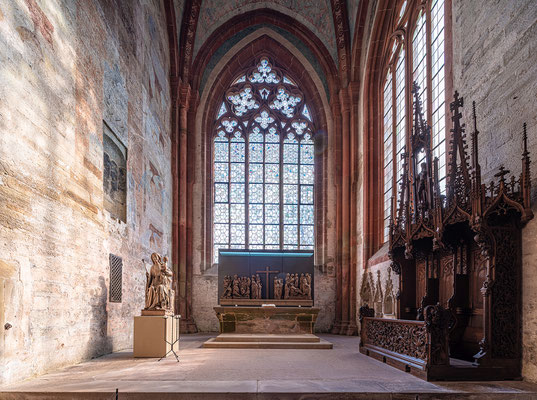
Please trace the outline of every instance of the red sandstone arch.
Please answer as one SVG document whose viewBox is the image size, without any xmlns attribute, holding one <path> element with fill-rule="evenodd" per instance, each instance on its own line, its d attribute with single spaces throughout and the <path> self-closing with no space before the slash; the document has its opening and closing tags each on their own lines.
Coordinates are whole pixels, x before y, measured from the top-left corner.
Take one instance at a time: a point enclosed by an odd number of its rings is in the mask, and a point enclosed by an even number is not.
<svg viewBox="0 0 537 400">
<path fill-rule="evenodd" d="M 273 63 L 284 70 L 303 92 L 314 121 L 317 130 L 320 134 L 316 143 L 317 148 L 324 148 L 323 143 L 324 139 L 322 132 L 326 133 L 328 128 L 328 114 L 331 110 L 326 110 L 317 87 L 310 75 L 300 61 L 286 48 L 274 39 L 265 34 L 245 45 L 220 71 L 214 71 L 220 75 L 210 87 L 204 89 L 212 94 L 207 100 L 199 114 L 202 115 L 201 127 L 202 145 L 206 154 L 212 155 L 212 139 L 214 122 L 225 92 L 231 85 L 234 78 L 249 66 L 253 66 L 262 55 L 269 57 Z M 322 176 L 327 162 L 327 155 L 325 150 L 316 157 L 316 169 L 322 173 L 316 174 L 315 184 L 318 189 L 315 193 L 315 215 L 317 228 L 315 238 L 315 243 L 318 248 L 326 245 L 322 242 L 326 236 L 324 230 L 325 211 L 324 206 L 324 200 L 325 194 Z M 211 211 L 212 207 L 212 181 L 208 178 L 204 189 L 206 193 L 204 209 L 206 214 L 205 222 L 205 250 L 204 259 L 207 264 L 211 264 L 212 235 L 208 233 L 212 231 Z M 205 163 L 206 171 L 211 171 L 212 165 L 212 156 L 207 156 Z"/>
<path fill-rule="evenodd" d="M 336 66 L 326 47 L 316 35 L 304 25 L 293 18 L 287 15 L 272 9 L 263 8 L 244 13 L 233 17 L 216 29 L 202 45 L 192 65 L 191 71 L 204 71 L 213 54 L 220 48 L 224 42 L 239 32 L 251 26 L 261 24 L 267 24 L 279 27 L 294 35 L 307 45 L 309 49 L 320 63 L 327 80 L 330 94 L 331 97 L 336 94 L 339 86 L 337 78 L 338 74 Z M 191 76 L 190 80 L 193 90 L 198 90 L 201 76 L 202 75 L 198 73 Z"/>
</svg>

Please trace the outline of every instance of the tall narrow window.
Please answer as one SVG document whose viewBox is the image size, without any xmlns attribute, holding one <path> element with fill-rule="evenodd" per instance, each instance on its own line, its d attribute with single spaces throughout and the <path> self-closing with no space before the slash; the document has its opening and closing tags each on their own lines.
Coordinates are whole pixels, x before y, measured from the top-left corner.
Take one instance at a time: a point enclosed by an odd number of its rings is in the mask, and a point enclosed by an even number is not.
<svg viewBox="0 0 537 400">
<path fill-rule="evenodd" d="M 213 262 L 218 263 L 218 250 L 222 248 L 251 249 L 314 249 L 314 127 L 311 115 L 302 93 L 293 79 L 283 71 L 273 66 L 267 57 L 262 57 L 257 65 L 236 78 L 227 92 L 218 112 L 215 127 L 213 166 L 214 195 L 213 220 Z"/>
<path fill-rule="evenodd" d="M 444 0 L 428 0 L 423 2 L 413 2 L 411 8 L 406 1 L 399 1 L 397 10 L 398 19 L 393 26 L 393 33 L 398 32 L 398 38 L 391 46 L 391 54 L 387 57 L 388 64 L 383 89 L 383 126 L 384 140 L 383 149 L 384 183 L 383 187 L 384 201 L 384 241 L 388 241 L 391 204 L 391 198 L 397 196 L 403 167 L 402 153 L 407 144 L 410 122 L 406 120 L 411 114 L 405 105 L 412 102 L 411 88 L 414 81 L 420 88 L 423 110 L 428 122 L 432 127 L 432 140 L 433 156 L 439 158 L 439 173 L 441 192 L 445 191 L 446 164 L 445 93 L 444 58 Z M 405 53 L 413 56 L 405 60 Z M 406 72 L 411 70 L 410 79 Z M 407 37 L 404 32 L 410 32 Z"/>
</svg>

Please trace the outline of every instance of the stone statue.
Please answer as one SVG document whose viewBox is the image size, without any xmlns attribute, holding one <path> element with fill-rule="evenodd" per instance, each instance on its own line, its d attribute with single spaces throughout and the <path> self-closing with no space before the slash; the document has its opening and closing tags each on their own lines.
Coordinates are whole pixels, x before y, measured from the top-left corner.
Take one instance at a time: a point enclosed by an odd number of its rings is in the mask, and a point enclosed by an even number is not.
<svg viewBox="0 0 537 400">
<path fill-rule="evenodd" d="M 152 265 L 149 271 L 146 270 L 145 307 L 143 311 L 163 311 L 163 313 L 173 313 L 172 309 L 173 305 L 174 292 L 171 287 L 171 282 L 172 272 L 167 267 L 167 257 L 162 257 L 156 253 L 151 254 Z"/>
<path fill-rule="evenodd" d="M 274 278 L 274 299 L 280 300 L 282 296 L 283 284 L 283 279 L 276 276 Z"/>
<path fill-rule="evenodd" d="M 224 288 L 223 293 L 221 298 L 226 299 L 231 299 L 233 296 L 233 280 L 230 275 L 226 275 L 224 278 L 223 284 Z"/>
</svg>

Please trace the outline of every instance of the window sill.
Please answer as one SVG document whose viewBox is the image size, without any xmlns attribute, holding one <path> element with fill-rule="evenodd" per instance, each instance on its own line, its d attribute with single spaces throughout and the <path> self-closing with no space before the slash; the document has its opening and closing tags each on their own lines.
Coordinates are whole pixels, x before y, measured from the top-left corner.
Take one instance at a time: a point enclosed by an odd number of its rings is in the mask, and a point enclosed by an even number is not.
<svg viewBox="0 0 537 400">
<path fill-rule="evenodd" d="M 389 261 L 388 250 L 389 252 L 389 242 L 385 242 L 381 248 L 372 256 L 369 259 L 367 263 L 367 267 L 369 268 L 385 262 Z"/>
</svg>

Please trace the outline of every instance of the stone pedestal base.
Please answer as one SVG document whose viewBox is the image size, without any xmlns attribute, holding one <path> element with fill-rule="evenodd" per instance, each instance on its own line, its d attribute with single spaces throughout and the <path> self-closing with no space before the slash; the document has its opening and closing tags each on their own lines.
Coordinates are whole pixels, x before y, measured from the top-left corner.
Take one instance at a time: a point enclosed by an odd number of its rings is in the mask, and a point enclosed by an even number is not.
<svg viewBox="0 0 537 400">
<path fill-rule="evenodd" d="M 252 333 L 275 334 L 296 334 L 301 333 L 314 334 L 314 325 L 319 312 L 319 308 L 307 307 L 239 307 L 219 306 L 221 307 L 213 307 L 219 320 L 219 327 L 220 333 Z"/>
<path fill-rule="evenodd" d="M 164 357 L 171 347 L 168 343 L 172 343 L 172 330 L 173 318 L 166 318 L 163 316 L 134 316 L 134 357 Z"/>
</svg>

